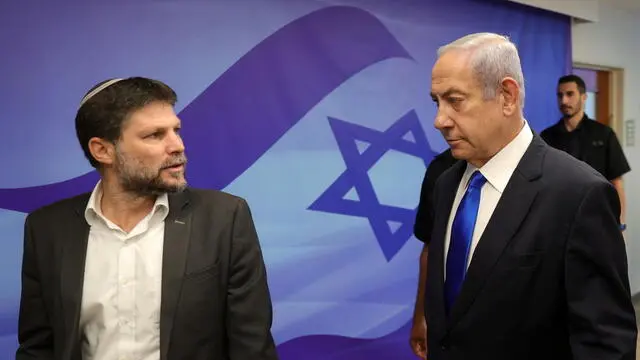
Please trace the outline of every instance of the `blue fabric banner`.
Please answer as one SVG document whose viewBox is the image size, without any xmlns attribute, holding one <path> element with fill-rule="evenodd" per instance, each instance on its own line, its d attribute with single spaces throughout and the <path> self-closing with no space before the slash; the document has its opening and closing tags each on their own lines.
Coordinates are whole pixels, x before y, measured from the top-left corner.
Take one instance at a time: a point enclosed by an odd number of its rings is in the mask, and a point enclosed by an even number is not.
<svg viewBox="0 0 640 360">
<path fill-rule="evenodd" d="M 222 189 L 247 199 L 253 212 L 268 269 L 275 311 L 274 333 L 282 360 L 413 359 L 408 343 L 410 321 L 416 290 L 420 244 L 411 234 L 424 168 L 447 145 L 432 125 L 436 109 L 429 96 L 431 70 L 438 47 L 468 33 L 487 31 L 507 34 L 519 45 L 526 81 L 526 117 L 537 132 L 556 121 L 555 84 L 570 62 L 570 21 L 567 17 L 501 1 L 355 1 L 255 0 L 231 1 L 137 1 L 72 4 L 54 2 L 10 2 L 0 14 L 0 79 L 0 96 L 3 100 L 0 159 L 5 169 L 0 177 L 0 281 L 0 359 L 12 358 L 16 343 L 23 222 L 26 213 L 52 201 L 91 190 L 98 178 L 83 156 L 76 139 L 73 119 L 81 96 L 94 84 L 106 78 L 140 75 L 164 80 L 177 91 L 189 164 L 186 175 L 192 186 Z"/>
</svg>

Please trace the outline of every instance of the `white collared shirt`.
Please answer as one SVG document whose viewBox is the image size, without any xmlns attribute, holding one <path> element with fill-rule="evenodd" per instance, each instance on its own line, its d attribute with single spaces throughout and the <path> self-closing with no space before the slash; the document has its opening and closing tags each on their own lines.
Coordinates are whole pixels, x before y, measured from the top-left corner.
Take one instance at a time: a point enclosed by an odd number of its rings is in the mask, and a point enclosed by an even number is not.
<svg viewBox="0 0 640 360">
<path fill-rule="evenodd" d="M 467 268 L 470 263 L 477 245 L 512 175 L 533 139 L 532 131 L 525 120 L 524 125 L 517 136 L 507 145 L 495 155 L 483 166 L 479 170 L 480 172 L 487 180 L 486 184 L 482 187 L 479 208 L 471 243 L 469 256 L 467 262 Z M 474 171 L 478 170 L 475 166 L 468 163 L 460 182 L 449 218 L 445 238 L 444 257 L 446 262 L 450 241 L 452 224 L 456 213 L 463 196 L 467 189 L 468 183 Z M 445 266 L 445 277 L 446 275 L 446 264 Z"/>
<path fill-rule="evenodd" d="M 82 338 L 82 360 L 156 360 L 160 359 L 159 348 L 159 333 L 164 222 L 169 210 L 168 198 L 166 194 L 158 197 L 152 211 L 127 233 L 102 215 L 100 203 L 102 194 L 100 181 L 94 189 L 85 211 L 85 218 L 90 226 L 86 259 L 80 321 L 79 325 Z"/>
</svg>

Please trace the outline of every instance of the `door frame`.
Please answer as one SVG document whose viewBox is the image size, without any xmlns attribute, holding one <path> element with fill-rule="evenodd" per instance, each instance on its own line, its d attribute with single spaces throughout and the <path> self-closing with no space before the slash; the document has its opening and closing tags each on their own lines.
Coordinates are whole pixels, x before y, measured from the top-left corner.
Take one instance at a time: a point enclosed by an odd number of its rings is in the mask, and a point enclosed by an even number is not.
<svg viewBox="0 0 640 360">
<path fill-rule="evenodd" d="M 609 73 L 608 80 L 608 86 L 603 92 L 608 93 L 609 103 L 609 125 L 615 132 L 618 136 L 620 140 L 624 139 L 623 135 L 624 131 L 623 91 L 624 87 L 624 68 L 599 65 L 581 62 L 573 62 L 573 68 L 581 68 L 600 71 L 605 71 Z M 597 107 L 595 112 L 598 112 Z M 600 82 L 598 86 L 602 85 Z"/>
</svg>

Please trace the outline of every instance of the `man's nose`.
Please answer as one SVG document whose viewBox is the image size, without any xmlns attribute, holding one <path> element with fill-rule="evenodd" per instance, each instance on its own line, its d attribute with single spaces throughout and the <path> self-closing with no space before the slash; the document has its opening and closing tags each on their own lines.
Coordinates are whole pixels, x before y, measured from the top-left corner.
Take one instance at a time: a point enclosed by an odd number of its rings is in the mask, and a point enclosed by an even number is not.
<svg viewBox="0 0 640 360">
<path fill-rule="evenodd" d="M 441 112 L 439 110 L 434 120 L 434 126 L 435 128 L 440 130 L 452 126 L 452 122 L 450 118 Z"/>
<path fill-rule="evenodd" d="M 168 148 L 170 153 L 180 153 L 184 152 L 185 149 L 184 144 L 181 137 L 178 133 L 173 133 L 169 138 Z"/>
</svg>

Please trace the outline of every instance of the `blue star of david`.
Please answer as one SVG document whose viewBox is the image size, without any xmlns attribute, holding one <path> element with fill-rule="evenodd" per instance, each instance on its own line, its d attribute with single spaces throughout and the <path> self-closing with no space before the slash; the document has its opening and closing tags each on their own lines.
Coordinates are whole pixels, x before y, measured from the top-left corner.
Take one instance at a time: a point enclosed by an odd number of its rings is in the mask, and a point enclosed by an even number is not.
<svg viewBox="0 0 640 360">
<path fill-rule="evenodd" d="M 391 261 L 412 235 L 416 209 L 411 209 L 381 204 L 367 172 L 390 150 L 394 150 L 423 159 L 426 168 L 436 154 L 431 148 L 415 111 L 411 110 L 383 132 L 329 117 L 329 122 L 346 165 L 346 170 L 309 206 L 310 210 L 367 218 L 378 242 L 379 246 L 387 261 Z M 352 188 L 357 192 L 358 200 L 346 199 L 345 196 Z M 363 152 L 359 151 L 356 140 L 370 144 Z M 401 224 L 394 232 L 388 222 Z M 408 133 L 412 135 L 414 142 L 405 138 Z"/>
</svg>

